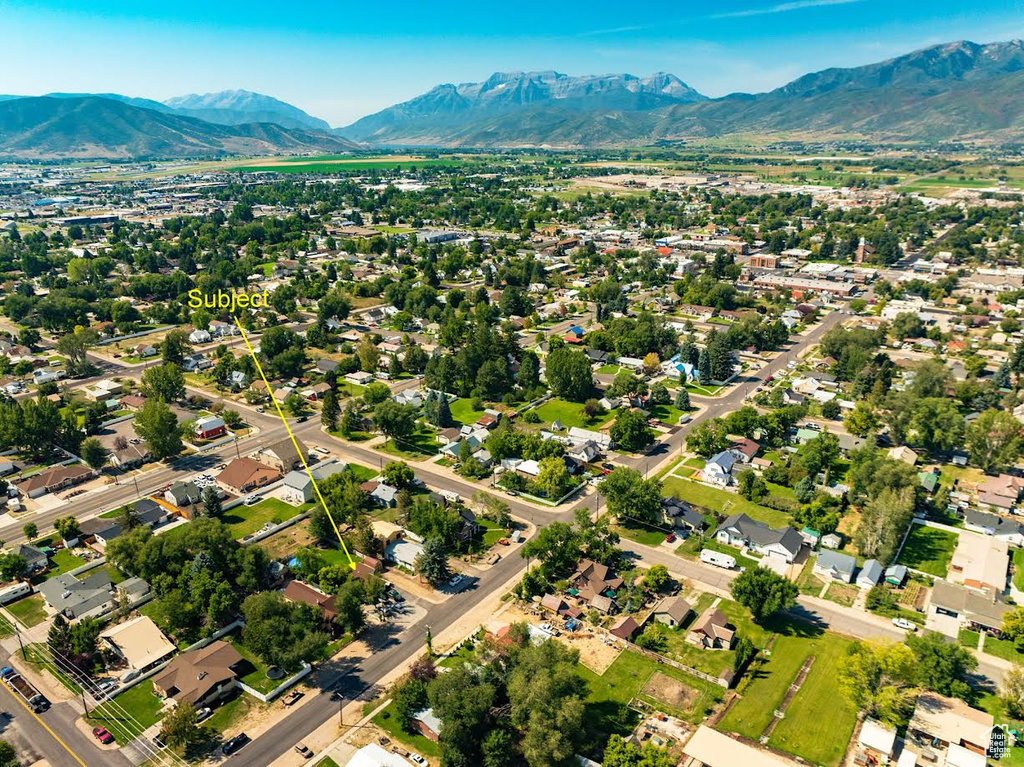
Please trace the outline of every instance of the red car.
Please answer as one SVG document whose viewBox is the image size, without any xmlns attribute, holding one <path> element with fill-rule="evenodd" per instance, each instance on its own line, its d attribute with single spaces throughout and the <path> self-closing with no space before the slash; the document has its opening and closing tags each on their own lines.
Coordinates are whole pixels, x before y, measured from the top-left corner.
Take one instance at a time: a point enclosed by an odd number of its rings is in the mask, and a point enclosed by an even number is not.
<svg viewBox="0 0 1024 767">
<path fill-rule="evenodd" d="M 667 543 L 673 543 L 676 539 L 676 535 L 672 533 L 671 533 L 666 536 L 665 541 Z"/>
<path fill-rule="evenodd" d="M 95 727 L 92 732 L 94 736 L 103 744 L 110 744 L 114 742 L 114 738 L 104 727 Z"/>
</svg>

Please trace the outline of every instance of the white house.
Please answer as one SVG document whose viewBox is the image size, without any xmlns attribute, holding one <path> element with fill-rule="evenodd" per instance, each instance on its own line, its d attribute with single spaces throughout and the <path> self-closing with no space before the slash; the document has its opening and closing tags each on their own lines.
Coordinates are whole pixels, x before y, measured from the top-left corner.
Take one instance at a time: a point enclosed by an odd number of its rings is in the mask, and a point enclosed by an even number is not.
<svg viewBox="0 0 1024 767">
<path fill-rule="evenodd" d="M 731 483 L 732 477 L 731 473 L 736 461 L 735 455 L 729 451 L 722 451 L 708 460 L 703 469 L 702 474 L 704 481 L 723 486 L 727 486 Z"/>
</svg>

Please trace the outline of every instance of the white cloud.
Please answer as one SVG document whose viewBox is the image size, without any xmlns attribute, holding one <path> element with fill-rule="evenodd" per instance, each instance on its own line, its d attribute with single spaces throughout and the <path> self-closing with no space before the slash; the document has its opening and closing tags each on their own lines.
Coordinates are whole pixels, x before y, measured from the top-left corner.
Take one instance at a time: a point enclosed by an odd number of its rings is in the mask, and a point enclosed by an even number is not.
<svg viewBox="0 0 1024 767">
<path fill-rule="evenodd" d="M 789 12 L 810 8 L 843 5 L 854 3 L 864 2 L 864 0 L 793 0 L 767 7 L 733 11 L 714 14 L 709 18 L 736 18 Z"/>
</svg>

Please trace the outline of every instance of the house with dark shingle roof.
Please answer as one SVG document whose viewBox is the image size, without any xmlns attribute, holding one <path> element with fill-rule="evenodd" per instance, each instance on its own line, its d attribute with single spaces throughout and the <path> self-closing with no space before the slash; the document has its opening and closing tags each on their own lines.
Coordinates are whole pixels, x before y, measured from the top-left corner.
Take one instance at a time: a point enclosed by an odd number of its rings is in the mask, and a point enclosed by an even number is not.
<svg viewBox="0 0 1024 767">
<path fill-rule="evenodd" d="M 176 657 L 161 671 L 152 678 L 154 690 L 163 697 L 173 699 L 179 703 L 190 704 L 198 708 L 230 695 L 237 686 L 238 671 L 243 659 L 237 650 L 230 643 L 217 639 L 204 647 L 186 652 Z"/>
<path fill-rule="evenodd" d="M 795 560 L 804 544 L 803 538 L 796 529 L 789 527 L 774 529 L 741 513 L 730 516 L 715 530 L 715 537 L 719 542 L 738 547 L 745 547 L 758 554 L 784 559 L 788 564 Z"/>
<path fill-rule="evenodd" d="M 673 628 L 677 627 L 684 623 L 689 616 L 693 611 L 689 603 L 681 597 L 677 596 L 663 598 L 654 610 L 652 614 L 653 619 L 658 622 L 663 623 Z"/>
</svg>

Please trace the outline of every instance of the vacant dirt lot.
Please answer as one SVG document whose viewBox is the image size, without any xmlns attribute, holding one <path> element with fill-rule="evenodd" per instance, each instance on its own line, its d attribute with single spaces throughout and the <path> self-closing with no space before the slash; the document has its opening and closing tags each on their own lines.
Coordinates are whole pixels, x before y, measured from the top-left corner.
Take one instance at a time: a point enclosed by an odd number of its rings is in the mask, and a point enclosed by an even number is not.
<svg viewBox="0 0 1024 767">
<path fill-rule="evenodd" d="M 697 692 L 683 683 L 660 672 L 655 672 L 643 688 L 642 693 L 663 702 L 680 711 L 689 711 L 697 698 Z"/>
</svg>

